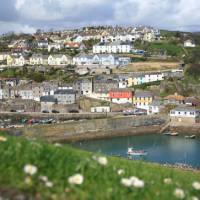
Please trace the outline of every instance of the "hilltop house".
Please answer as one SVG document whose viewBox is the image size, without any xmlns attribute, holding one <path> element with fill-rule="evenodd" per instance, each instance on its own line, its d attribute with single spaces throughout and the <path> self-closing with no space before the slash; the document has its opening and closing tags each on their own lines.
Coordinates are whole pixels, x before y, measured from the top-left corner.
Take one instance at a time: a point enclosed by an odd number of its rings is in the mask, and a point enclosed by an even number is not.
<svg viewBox="0 0 200 200">
<path fill-rule="evenodd" d="M 37 54 L 33 54 L 30 58 L 30 65 L 47 65 L 48 63 L 48 55 Z"/>
<path fill-rule="evenodd" d="M 48 65 L 53 66 L 59 66 L 71 64 L 71 58 L 68 56 L 60 54 L 53 54 L 55 55 L 50 55 L 48 58 Z"/>
<path fill-rule="evenodd" d="M 133 44 L 132 46 L 129 42 L 123 42 L 115 41 L 117 42 L 105 43 L 99 43 L 93 46 L 93 52 L 94 54 L 109 53 L 130 53 L 132 48 L 133 48 Z"/>
<path fill-rule="evenodd" d="M 10 53 L 5 52 L 1 52 L 3 53 L 0 53 L 0 61 L 8 60 L 7 59 L 7 58 L 9 54 Z"/>
<path fill-rule="evenodd" d="M 27 62 L 27 61 L 24 56 L 20 55 L 8 55 L 7 58 L 7 66 L 19 66 L 17 67 L 24 66 Z"/>
<path fill-rule="evenodd" d="M 129 76 L 128 81 L 128 87 L 131 87 L 135 85 L 140 85 L 145 83 L 146 79 L 145 80 L 145 75 L 143 74 L 135 74 L 131 76 Z"/>
<path fill-rule="evenodd" d="M 185 41 L 184 42 L 184 47 L 185 47 L 188 48 L 186 47 L 192 48 L 196 47 L 196 45 L 193 40 L 189 39 Z"/>
<path fill-rule="evenodd" d="M 59 50 L 60 51 L 63 47 L 63 45 L 59 43 L 52 43 L 48 44 L 48 52 L 50 52 L 52 50 Z"/>
<path fill-rule="evenodd" d="M 48 40 L 40 40 L 38 41 L 37 42 L 37 47 L 41 49 L 47 49 L 48 47 Z"/>
<path fill-rule="evenodd" d="M 73 63 L 78 66 L 83 65 L 93 65 L 106 66 L 110 68 L 114 68 L 118 66 L 121 66 L 129 64 L 130 62 L 131 61 L 129 57 L 121 57 L 111 54 L 99 54 L 93 55 L 79 54 L 79 55 L 74 57 L 73 59 Z"/>
</svg>

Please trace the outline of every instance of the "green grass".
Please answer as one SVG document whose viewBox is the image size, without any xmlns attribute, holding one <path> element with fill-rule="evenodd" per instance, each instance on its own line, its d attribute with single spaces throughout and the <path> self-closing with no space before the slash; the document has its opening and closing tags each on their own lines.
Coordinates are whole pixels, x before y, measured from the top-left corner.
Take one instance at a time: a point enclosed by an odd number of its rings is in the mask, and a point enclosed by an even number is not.
<svg viewBox="0 0 200 200">
<path fill-rule="evenodd" d="M 183 54 L 183 50 L 182 47 L 179 46 L 179 45 L 171 43 L 159 42 L 153 42 L 155 43 L 151 43 L 149 47 L 149 50 L 152 52 L 160 51 L 162 50 L 166 51 L 168 55 L 175 56 L 181 56 Z"/>
<path fill-rule="evenodd" d="M 7 142 L 0 142 L 0 189 L 4 187 L 12 189 L 16 189 L 24 193 L 34 197 L 39 195 L 41 199 L 72 200 L 120 200 L 124 199 L 129 200 L 135 199 L 148 200 L 171 200 L 176 199 L 173 194 L 175 188 L 182 188 L 185 192 L 188 200 L 193 195 L 200 197 L 200 194 L 192 188 L 193 181 L 200 181 L 200 174 L 195 172 L 188 172 L 159 166 L 159 165 L 136 161 L 130 161 L 122 159 L 109 157 L 107 166 L 102 166 L 92 159 L 93 154 L 74 149 L 66 144 L 60 148 L 42 141 L 33 140 L 11 137 L 3 135 L 7 137 Z M 143 189 L 127 188 L 120 183 L 122 177 L 129 177 L 131 176 L 136 176 L 145 181 L 145 185 Z M 26 164 L 31 164 L 37 166 L 38 172 L 32 176 L 32 185 L 27 185 L 24 181 L 26 176 L 23 169 Z M 69 176 L 76 174 L 77 173 L 81 173 L 84 177 L 84 181 L 82 185 L 78 186 L 70 186 L 67 180 Z M 41 175 L 46 175 L 54 184 L 53 188 L 48 188 L 37 178 Z M 172 184 L 168 185 L 163 183 L 164 178 L 172 178 Z M 125 173 L 123 176 L 119 176 L 116 171 L 119 169 L 124 169 Z M 65 191 L 67 187 L 67 192 Z"/>
</svg>

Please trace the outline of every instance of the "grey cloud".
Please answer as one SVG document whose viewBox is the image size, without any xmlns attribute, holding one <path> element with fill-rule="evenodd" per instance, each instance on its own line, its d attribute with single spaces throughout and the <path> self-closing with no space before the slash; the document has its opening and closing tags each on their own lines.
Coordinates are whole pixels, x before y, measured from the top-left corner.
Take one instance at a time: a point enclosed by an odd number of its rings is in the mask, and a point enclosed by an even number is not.
<svg viewBox="0 0 200 200">
<path fill-rule="evenodd" d="M 33 27 L 47 28 L 55 28 L 60 29 L 70 27 L 76 27 L 85 25 L 102 24 L 141 25 L 151 25 L 162 28 L 188 30 L 199 30 L 200 14 L 199 15 L 200 2 L 195 0 L 172 0 L 147 0 L 143 1 L 139 0 L 78 0 L 74 1 L 68 0 L 1 0 L 0 15 L 0 20 L 4 25 L 4 30 L 6 29 L 5 24 L 9 27 L 9 23 L 16 24 L 17 27 L 30 27 L 31 31 Z M 16 10 L 16 2 L 18 1 L 18 5 Z M 2 32 L 1 27 L 0 32 Z"/>
</svg>

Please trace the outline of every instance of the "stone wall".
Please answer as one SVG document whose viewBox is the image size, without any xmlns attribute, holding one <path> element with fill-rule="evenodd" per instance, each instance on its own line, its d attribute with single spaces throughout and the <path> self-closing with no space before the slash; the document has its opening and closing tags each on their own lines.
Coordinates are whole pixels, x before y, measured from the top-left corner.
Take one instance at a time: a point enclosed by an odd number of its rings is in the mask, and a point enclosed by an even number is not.
<svg viewBox="0 0 200 200">
<path fill-rule="evenodd" d="M 33 126 L 26 126 L 23 131 L 25 135 L 33 137 L 42 137 L 48 139 L 52 139 L 56 140 L 63 139 L 80 139 L 98 137 L 104 137 L 112 135 L 117 135 L 131 134 L 134 129 L 135 135 L 139 131 L 144 133 L 149 130 L 152 130 L 155 134 L 155 130 L 158 133 L 161 127 L 159 126 L 162 125 L 166 122 L 164 117 L 160 116 L 140 116 L 136 117 L 119 117 L 99 119 L 87 120 L 76 122 L 56 124 L 51 125 Z M 141 127 L 146 127 L 146 130 Z"/>
</svg>

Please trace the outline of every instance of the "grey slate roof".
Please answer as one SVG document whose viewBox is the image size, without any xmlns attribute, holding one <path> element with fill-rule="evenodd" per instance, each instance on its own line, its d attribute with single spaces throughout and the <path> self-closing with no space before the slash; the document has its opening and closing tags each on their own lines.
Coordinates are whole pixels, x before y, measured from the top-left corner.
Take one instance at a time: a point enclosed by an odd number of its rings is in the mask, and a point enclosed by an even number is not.
<svg viewBox="0 0 200 200">
<path fill-rule="evenodd" d="M 61 95 L 70 94 L 75 94 L 75 91 L 70 89 L 66 89 L 64 90 L 57 90 L 53 93 L 56 95 L 60 95 L 61 93 Z"/>
<path fill-rule="evenodd" d="M 40 99 L 41 102 L 52 102 L 56 103 L 57 101 L 57 99 L 53 96 L 42 96 Z"/>
<path fill-rule="evenodd" d="M 180 106 L 175 108 L 171 111 L 176 111 L 180 112 L 178 111 L 183 112 L 196 112 L 200 110 L 197 110 L 197 109 L 193 107 Z"/>
<path fill-rule="evenodd" d="M 136 91 L 134 96 L 137 97 L 151 97 L 154 95 L 149 91 Z"/>
</svg>

